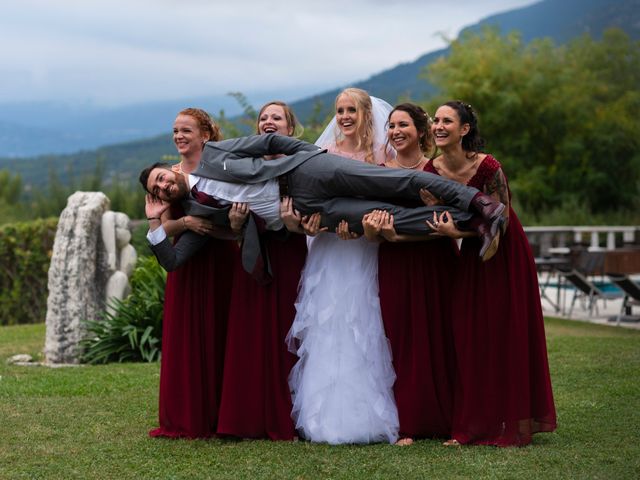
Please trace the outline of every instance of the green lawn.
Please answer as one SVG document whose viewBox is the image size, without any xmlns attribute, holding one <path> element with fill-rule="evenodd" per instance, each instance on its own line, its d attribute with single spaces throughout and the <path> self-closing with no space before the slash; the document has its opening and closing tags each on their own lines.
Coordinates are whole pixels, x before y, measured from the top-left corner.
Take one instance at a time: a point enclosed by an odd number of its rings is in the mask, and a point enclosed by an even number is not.
<svg viewBox="0 0 640 480">
<path fill-rule="evenodd" d="M 17 353 L 39 354 L 44 341 L 44 325 L 0 327 L 0 478 L 102 478 L 115 479 L 138 478 L 290 478 L 294 479 L 351 478 L 598 478 L 607 479 L 640 478 L 640 332 L 551 319 L 546 322 L 553 382 L 559 423 L 558 432 L 537 435 L 530 447 L 502 449 L 490 447 L 442 447 L 440 441 L 424 440 L 404 448 L 386 445 L 332 447 L 301 442 L 240 441 L 199 441 L 150 439 L 146 431 L 156 426 L 159 368 L 158 364 L 119 364 L 52 369 L 41 367 L 7 366 L 5 358 Z"/>
</svg>

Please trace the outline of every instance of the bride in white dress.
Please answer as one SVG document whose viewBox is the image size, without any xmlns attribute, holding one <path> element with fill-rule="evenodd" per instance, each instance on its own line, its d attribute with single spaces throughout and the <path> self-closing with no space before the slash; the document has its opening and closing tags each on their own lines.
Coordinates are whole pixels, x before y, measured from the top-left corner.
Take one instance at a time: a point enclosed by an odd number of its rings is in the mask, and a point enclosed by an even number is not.
<svg viewBox="0 0 640 480">
<path fill-rule="evenodd" d="M 392 388 L 395 378 L 389 344 L 383 329 L 378 294 L 378 245 L 367 241 L 364 237 L 344 241 L 333 233 L 323 233 L 313 238 L 309 237 L 309 249 L 296 305 L 297 313 L 287 338 L 290 350 L 300 357 L 290 375 L 289 381 L 293 403 L 292 415 L 299 434 L 307 440 L 332 444 L 384 442 L 394 443 L 398 437 L 398 417 Z M 335 153 L 353 159 L 344 161 L 365 161 L 376 164 L 382 164 L 393 155 L 385 147 L 385 126 L 391 106 L 359 89 L 349 88 L 340 93 L 336 99 L 336 115 L 315 144 Z M 341 237 L 348 237 L 349 233 L 343 226 Z"/>
</svg>

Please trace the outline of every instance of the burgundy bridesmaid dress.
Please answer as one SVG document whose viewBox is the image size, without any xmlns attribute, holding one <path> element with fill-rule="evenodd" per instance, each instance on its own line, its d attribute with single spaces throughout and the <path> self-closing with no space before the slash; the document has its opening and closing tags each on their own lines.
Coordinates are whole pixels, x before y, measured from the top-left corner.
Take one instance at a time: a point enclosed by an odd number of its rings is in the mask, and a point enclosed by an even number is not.
<svg viewBox="0 0 640 480">
<path fill-rule="evenodd" d="M 453 402 L 454 351 L 451 331 L 450 310 L 453 299 L 452 295 L 453 279 L 457 261 L 457 248 L 453 240 L 446 238 L 420 242 L 382 243 L 379 252 L 379 295 L 385 331 L 391 345 L 394 368 L 397 376 L 394 389 L 400 424 L 400 437 L 424 438 L 439 437 L 447 438 L 450 434 Z"/>
<path fill-rule="evenodd" d="M 213 436 L 216 431 L 221 392 L 228 312 L 231 293 L 233 262 L 237 255 L 237 247 L 234 242 L 212 239 L 204 248 L 176 270 L 168 274 L 165 292 L 160 379 L 159 410 L 159 427 L 149 432 L 151 437 L 172 437 L 205 438 Z M 173 218 L 180 218 L 182 212 L 173 212 Z"/>
<path fill-rule="evenodd" d="M 305 236 L 292 234 L 284 241 L 267 232 L 267 246 L 273 274 L 273 281 L 264 287 L 260 285 L 237 264 L 234 279 L 228 328 L 222 396 L 217 434 L 246 438 L 269 438 L 273 440 L 292 440 L 296 434 L 291 417 L 291 398 L 287 378 L 298 357 L 288 351 L 285 338 L 295 316 L 295 304 L 301 271 L 304 265 L 307 250 Z"/>
<path fill-rule="evenodd" d="M 453 418 L 452 438 L 463 444 L 480 444 L 502 446 L 519 446 L 529 444 L 533 433 L 551 431 L 556 429 L 556 416 L 548 365 L 544 326 L 535 264 L 525 233 L 514 211 L 510 209 L 508 231 L 502 236 L 497 254 L 487 262 L 480 261 L 478 255 L 480 244 L 474 237 L 463 240 L 454 296 L 452 322 L 457 362 L 457 372 Z M 484 191 L 487 184 L 492 181 L 501 164 L 488 154 L 468 184 Z M 430 162 L 428 172 L 437 173 Z"/>
</svg>

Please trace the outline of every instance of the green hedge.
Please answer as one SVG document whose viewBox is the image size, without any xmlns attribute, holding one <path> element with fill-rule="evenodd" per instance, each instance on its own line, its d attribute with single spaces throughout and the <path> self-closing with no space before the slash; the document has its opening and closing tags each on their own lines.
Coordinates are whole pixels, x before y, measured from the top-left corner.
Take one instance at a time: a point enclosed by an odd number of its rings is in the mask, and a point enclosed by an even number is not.
<svg viewBox="0 0 640 480">
<path fill-rule="evenodd" d="M 9 325 L 44 322 L 46 315 L 48 272 L 58 220 L 57 217 L 26 222 L 6 224 L 0 227 L 0 325 Z"/>
</svg>

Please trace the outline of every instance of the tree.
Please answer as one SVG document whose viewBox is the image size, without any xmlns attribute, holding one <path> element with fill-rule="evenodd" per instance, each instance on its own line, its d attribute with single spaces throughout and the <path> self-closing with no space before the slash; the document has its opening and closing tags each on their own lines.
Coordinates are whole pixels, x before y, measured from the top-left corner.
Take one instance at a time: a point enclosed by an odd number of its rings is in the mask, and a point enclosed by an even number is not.
<svg viewBox="0 0 640 480">
<path fill-rule="evenodd" d="M 21 197 L 22 189 L 22 180 L 20 175 L 12 175 L 10 171 L 6 170 L 0 170 L 0 201 L 8 205 L 14 205 L 18 203 Z"/>
<path fill-rule="evenodd" d="M 12 175 L 9 170 L 0 170 L 0 225 L 21 219 L 23 215 L 23 209 L 21 204 L 23 189 L 21 175 Z"/>
<path fill-rule="evenodd" d="M 565 203 L 583 203 L 595 212 L 638 207 L 640 179 L 640 123 L 636 120 L 640 99 L 640 42 L 632 42 L 626 34 L 616 29 L 608 30 L 599 42 L 585 35 L 564 46 L 557 46 L 549 39 L 536 40 L 525 45 L 517 32 L 502 37 L 496 29 L 485 29 L 479 34 L 468 33 L 451 43 L 451 56 L 441 58 L 429 67 L 425 74 L 440 91 L 430 104 L 431 110 L 446 100 L 459 99 L 471 104 L 479 114 L 481 132 L 488 141 L 489 149 L 502 163 L 513 191 L 521 205 L 534 212 Z"/>
</svg>

